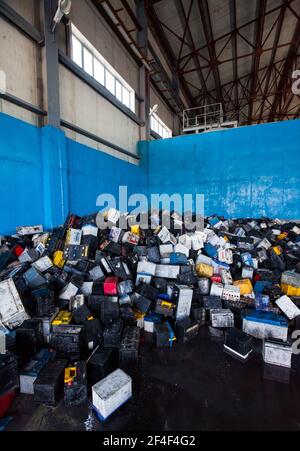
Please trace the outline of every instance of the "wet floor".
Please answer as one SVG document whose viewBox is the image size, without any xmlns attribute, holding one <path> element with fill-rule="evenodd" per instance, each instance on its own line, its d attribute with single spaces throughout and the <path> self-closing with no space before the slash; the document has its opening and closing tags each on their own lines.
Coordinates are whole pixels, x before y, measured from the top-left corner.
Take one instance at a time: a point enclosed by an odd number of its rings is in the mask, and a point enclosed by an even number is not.
<svg viewBox="0 0 300 451">
<path fill-rule="evenodd" d="M 185 345 L 176 344 L 171 350 L 157 350 L 147 340 L 143 345 L 139 373 L 133 380 L 133 398 L 119 410 L 103 425 L 96 418 L 89 402 L 74 408 L 65 407 L 62 401 L 56 408 L 35 405 L 30 396 L 21 395 L 17 397 L 8 414 L 13 417 L 13 421 L 8 425 L 7 430 L 46 431 L 91 431 L 95 430 L 106 431 L 131 431 L 244 430 L 300 430 L 300 371 L 295 367 L 291 371 L 264 365 L 261 356 L 260 341 L 256 341 L 255 352 L 248 362 L 242 363 L 223 352 L 223 342 L 209 335 L 208 329 L 203 328 L 197 338 Z"/>
</svg>

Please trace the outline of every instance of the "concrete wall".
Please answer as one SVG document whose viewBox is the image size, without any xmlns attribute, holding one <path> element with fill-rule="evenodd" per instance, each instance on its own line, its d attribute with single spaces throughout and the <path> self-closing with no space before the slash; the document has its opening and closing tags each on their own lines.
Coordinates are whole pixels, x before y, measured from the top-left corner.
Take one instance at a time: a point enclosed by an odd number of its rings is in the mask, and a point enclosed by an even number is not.
<svg viewBox="0 0 300 451">
<path fill-rule="evenodd" d="M 178 129 L 177 123 L 175 123 L 175 118 L 173 113 L 169 108 L 164 102 L 157 92 L 152 86 L 150 89 L 150 101 L 151 109 L 156 103 L 159 107 L 158 112 L 157 111 L 157 116 L 173 131 Z"/>
<path fill-rule="evenodd" d="M 63 132 L 49 126 L 38 128 L 4 114 L 0 113 L 0 194 L 2 211 L 0 222 L 0 234 L 7 234 L 14 233 L 17 226 L 22 225 L 42 224 L 48 228 L 62 224 L 69 212 L 81 215 L 97 212 L 96 200 L 100 194 L 107 193 L 115 195 L 118 201 L 118 194 L 119 186 L 127 185 L 129 195 L 146 189 L 146 173 L 142 168 L 105 154 L 75 142 L 67 138 Z"/>
<path fill-rule="evenodd" d="M 137 154 L 136 145 L 140 138 L 139 126 L 88 86 L 63 67 L 60 67 L 61 113 L 62 118 L 131 152 Z M 139 92 L 139 75 L 138 66 L 115 36 L 113 32 L 89 0 L 74 0 L 70 19 L 79 30 L 136 92 Z M 118 152 L 98 144 L 78 134 L 66 131 L 67 136 L 79 142 L 104 151 L 123 159 L 133 162 L 129 157 L 123 156 Z M 136 109 L 138 115 L 138 103 Z M 63 52 L 66 49 L 62 47 Z"/>
<path fill-rule="evenodd" d="M 229 217 L 258 217 L 263 216 L 276 217 L 284 219 L 300 219 L 300 154 L 299 150 L 300 134 L 300 120 L 296 120 L 241 128 L 225 131 L 179 137 L 166 140 L 154 141 L 150 143 L 141 143 L 141 152 L 147 156 L 149 183 L 148 189 L 149 194 L 154 193 L 205 194 L 205 214 L 210 215 L 215 213 Z"/>
<path fill-rule="evenodd" d="M 141 136 L 140 127 L 133 121 L 85 84 L 64 67 L 60 66 L 60 82 L 61 116 L 65 120 L 74 124 L 133 153 L 137 152 L 136 145 Z M 37 45 L 13 26 L 0 17 L 0 69 L 6 73 L 7 83 L 7 92 L 35 105 L 47 110 L 47 98 L 44 53 Z M 90 0 L 73 0 L 71 18 L 73 23 L 135 91 L 139 94 L 139 71 L 138 66 L 99 13 Z M 43 5 L 40 0 L 4 0 L 37 29 L 42 29 L 43 14 L 39 7 Z M 43 125 L 43 119 L 36 115 L 0 99 L 0 111 L 35 125 Z M 137 163 L 134 159 L 124 156 L 115 150 L 101 145 L 78 134 L 65 130 L 66 135 L 73 140 L 105 152 L 132 163 Z M 168 126 L 173 129 L 173 115 L 161 99 L 159 99 L 161 113 Z M 59 42 L 61 51 L 66 52 L 65 28 L 62 23 L 59 27 Z M 121 13 L 130 29 L 130 22 L 127 14 Z M 139 103 L 136 101 L 136 114 L 139 115 Z M 130 4 L 134 8 L 134 1 Z"/>
<path fill-rule="evenodd" d="M 35 105 L 39 103 L 38 81 L 39 75 L 39 62 L 40 52 L 35 43 L 25 36 L 13 26 L 0 16 L 0 70 L 5 72 L 6 76 L 6 84 L 7 92 L 24 100 Z M 32 0 L 6 0 L 6 3 L 13 8 L 29 22 L 33 25 L 37 26 L 38 19 L 34 7 L 34 3 L 39 3 L 39 0 L 35 2 Z M 36 115 L 22 109 L 0 99 L 0 111 L 9 114 L 33 124 L 38 124 L 38 119 Z"/>
</svg>

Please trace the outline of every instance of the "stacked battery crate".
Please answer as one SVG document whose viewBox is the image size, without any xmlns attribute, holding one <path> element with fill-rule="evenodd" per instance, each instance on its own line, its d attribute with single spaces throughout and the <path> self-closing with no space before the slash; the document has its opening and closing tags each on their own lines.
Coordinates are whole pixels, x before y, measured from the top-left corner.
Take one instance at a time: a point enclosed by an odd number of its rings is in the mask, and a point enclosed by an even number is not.
<svg viewBox="0 0 300 451">
<path fill-rule="evenodd" d="M 252 356 L 254 340 L 261 340 L 263 359 L 267 365 L 289 368 L 293 361 L 290 334 L 300 326 L 300 229 L 296 224 L 275 220 L 229 220 L 215 216 L 204 219 L 204 229 L 198 230 L 193 224 L 180 221 L 178 215 L 154 212 L 150 215 L 148 227 L 138 225 L 139 218 L 110 209 L 105 214 L 80 217 L 70 214 L 63 226 L 50 231 L 44 231 L 42 226 L 18 227 L 16 235 L 5 237 L 1 240 L 0 255 L 0 397 L 13 392 L 21 385 L 21 392 L 33 395 L 36 402 L 54 405 L 64 397 L 67 406 L 82 402 L 88 397 L 88 387 L 93 387 L 93 401 L 97 416 L 104 420 L 130 398 L 132 382 L 141 365 L 140 350 L 146 340 L 163 352 L 176 352 L 176 346 L 192 346 L 203 327 L 207 324 L 210 335 L 223 338 L 225 352 L 244 362 Z M 168 217 L 168 227 L 161 222 Z M 120 227 L 128 219 L 126 229 Z"/>
</svg>

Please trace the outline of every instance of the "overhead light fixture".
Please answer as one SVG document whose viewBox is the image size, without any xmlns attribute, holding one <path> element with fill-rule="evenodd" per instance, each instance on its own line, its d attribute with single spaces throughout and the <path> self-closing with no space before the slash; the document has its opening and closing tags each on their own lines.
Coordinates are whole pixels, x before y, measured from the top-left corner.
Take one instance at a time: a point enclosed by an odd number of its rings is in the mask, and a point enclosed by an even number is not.
<svg viewBox="0 0 300 451">
<path fill-rule="evenodd" d="M 70 14 L 72 5 L 72 0 L 59 0 L 57 10 L 55 16 L 54 16 L 51 29 L 51 30 L 53 34 L 57 26 L 61 21 L 63 17 L 63 16 L 67 15 L 66 16 Z"/>
<path fill-rule="evenodd" d="M 150 110 L 149 116 L 151 117 L 155 114 L 156 114 L 159 108 L 159 107 L 156 103 Z"/>
</svg>

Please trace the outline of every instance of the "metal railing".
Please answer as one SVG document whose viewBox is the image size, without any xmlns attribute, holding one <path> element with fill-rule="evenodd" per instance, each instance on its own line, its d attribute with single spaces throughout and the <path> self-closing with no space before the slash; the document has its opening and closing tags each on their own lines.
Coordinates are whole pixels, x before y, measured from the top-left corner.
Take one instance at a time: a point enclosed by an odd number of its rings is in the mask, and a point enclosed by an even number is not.
<svg viewBox="0 0 300 451">
<path fill-rule="evenodd" d="M 224 128 L 235 127 L 238 125 L 236 121 L 226 122 L 224 120 L 223 108 L 221 103 L 216 103 L 193 108 L 189 109 L 183 111 L 183 132 L 202 132 L 211 130 L 215 130 Z"/>
</svg>

